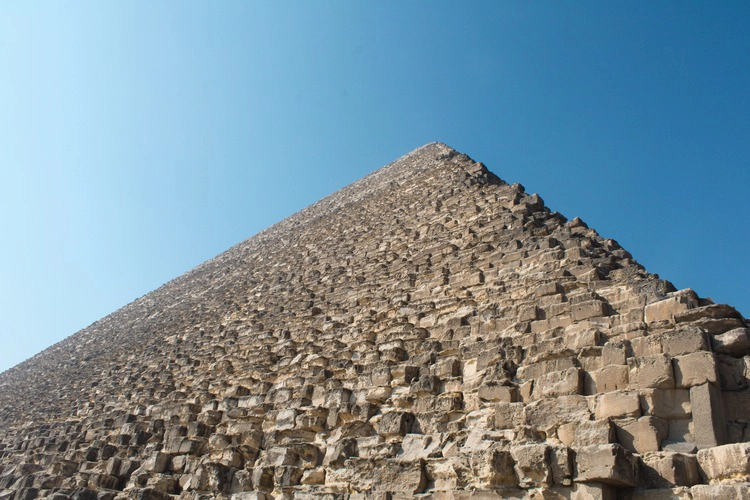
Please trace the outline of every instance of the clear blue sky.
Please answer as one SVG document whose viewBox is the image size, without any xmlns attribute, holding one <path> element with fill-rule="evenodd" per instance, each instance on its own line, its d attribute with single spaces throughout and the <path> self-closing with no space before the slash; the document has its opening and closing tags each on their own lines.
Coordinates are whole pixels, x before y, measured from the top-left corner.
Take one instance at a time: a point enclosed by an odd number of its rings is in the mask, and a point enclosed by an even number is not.
<svg viewBox="0 0 750 500">
<path fill-rule="evenodd" d="M 438 2 L 434 1 L 246 2 L 50 2 L 8 0 L 0 4 L 0 211 L 3 239 L 0 252 L 0 370 L 6 369 L 298 210 L 426 142 L 442 141 L 482 162 L 507 182 L 519 182 L 569 218 L 579 216 L 606 237 L 616 239 L 653 273 L 750 314 L 750 218 L 750 2 L 597 2 Z"/>
</svg>

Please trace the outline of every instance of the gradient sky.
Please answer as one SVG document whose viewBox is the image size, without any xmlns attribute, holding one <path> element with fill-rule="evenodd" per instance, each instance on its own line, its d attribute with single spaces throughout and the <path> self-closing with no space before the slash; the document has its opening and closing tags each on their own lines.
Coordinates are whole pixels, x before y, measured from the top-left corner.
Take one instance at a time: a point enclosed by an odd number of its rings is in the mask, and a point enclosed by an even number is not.
<svg viewBox="0 0 750 500">
<path fill-rule="evenodd" d="M 427 142 L 440 141 L 468 154 L 510 183 L 519 182 L 569 218 L 579 216 L 603 236 L 616 239 L 653 273 L 750 314 L 750 190 L 750 2 L 599 2 L 439 2 L 435 1 L 245 2 L 51 2 L 6 0 L 0 4 L 0 213 L 3 239 L 0 251 L 0 370 L 5 370 L 270 225 Z"/>
</svg>

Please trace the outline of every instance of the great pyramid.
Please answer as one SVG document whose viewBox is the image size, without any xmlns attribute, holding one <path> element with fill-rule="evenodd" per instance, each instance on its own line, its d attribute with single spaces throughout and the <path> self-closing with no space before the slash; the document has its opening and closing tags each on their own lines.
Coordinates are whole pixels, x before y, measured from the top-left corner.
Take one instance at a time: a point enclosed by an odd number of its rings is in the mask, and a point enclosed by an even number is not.
<svg viewBox="0 0 750 500">
<path fill-rule="evenodd" d="M 735 310 L 675 287 L 649 273 L 613 240 L 604 239 L 578 219 L 568 220 L 518 185 L 508 185 L 476 162 L 442 144 L 432 142 L 262 232 L 0 375 L 0 499 L 336 498 L 522 498 L 567 499 L 664 498 L 750 498 L 750 340 L 745 319 Z"/>
</svg>

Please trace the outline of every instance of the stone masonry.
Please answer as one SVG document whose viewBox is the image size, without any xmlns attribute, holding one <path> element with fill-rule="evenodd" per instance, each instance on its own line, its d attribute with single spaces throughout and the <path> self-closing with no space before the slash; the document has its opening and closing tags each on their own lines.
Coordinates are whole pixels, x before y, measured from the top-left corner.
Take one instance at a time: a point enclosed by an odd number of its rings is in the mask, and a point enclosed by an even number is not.
<svg viewBox="0 0 750 500">
<path fill-rule="evenodd" d="M 436 142 L 421 148 L 264 231 L 0 375 L 0 499 L 108 499 L 433 498 L 636 499 L 645 498 L 750 498 L 750 340 L 747 321 L 732 307 L 711 302 L 646 272 L 615 240 L 604 239 L 578 219 L 569 220 L 545 207 L 541 198 L 500 180 L 479 162 Z"/>
</svg>

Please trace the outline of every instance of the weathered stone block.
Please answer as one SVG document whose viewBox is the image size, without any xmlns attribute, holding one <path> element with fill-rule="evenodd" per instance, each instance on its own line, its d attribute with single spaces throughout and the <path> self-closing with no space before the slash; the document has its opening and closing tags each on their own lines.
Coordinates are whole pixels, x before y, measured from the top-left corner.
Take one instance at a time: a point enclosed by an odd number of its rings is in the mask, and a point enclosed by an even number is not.
<svg viewBox="0 0 750 500">
<path fill-rule="evenodd" d="M 694 327 L 684 327 L 676 330 L 667 332 L 660 337 L 663 353 L 672 356 L 677 356 L 702 351 L 708 351 L 708 344 L 706 335 L 701 329 Z"/>
<path fill-rule="evenodd" d="M 627 389 L 629 382 L 629 370 L 627 366 L 623 365 L 608 365 L 599 370 L 590 373 L 591 379 L 593 383 L 590 388 L 591 394 L 609 392 L 619 390 Z"/>
<path fill-rule="evenodd" d="M 634 391 L 615 391 L 596 396 L 595 414 L 597 419 L 628 417 L 641 417 L 641 408 L 639 394 Z"/>
<path fill-rule="evenodd" d="M 637 419 L 631 419 L 619 420 L 615 422 L 617 433 L 618 442 L 624 447 L 632 452 L 641 454 L 658 451 L 660 450 L 661 442 L 667 438 L 669 429 L 667 422 L 657 417 L 649 416 L 644 416 Z"/>
<path fill-rule="evenodd" d="M 638 459 L 618 444 L 583 447 L 577 450 L 576 457 L 578 475 L 575 481 L 586 482 L 598 482 L 626 487 L 635 487 L 638 483 Z"/>
<path fill-rule="evenodd" d="M 726 422 L 723 410 L 721 391 L 711 383 L 690 387 L 690 397 L 692 412 L 695 443 L 699 450 L 724 444 L 726 440 Z"/>
<path fill-rule="evenodd" d="M 713 485 L 696 485 L 690 488 L 690 492 L 692 500 L 713 500 L 717 499 L 736 500 L 747 500 L 750 496 L 750 485 L 746 484 L 717 484 Z"/>
<path fill-rule="evenodd" d="M 673 364 L 675 379 L 676 388 L 687 388 L 709 382 L 717 385 L 719 380 L 715 356 L 713 353 L 704 351 L 697 352 L 677 357 L 673 359 Z"/>
<path fill-rule="evenodd" d="M 672 297 L 646 305 L 644 309 L 644 319 L 646 323 L 651 323 L 661 321 L 674 321 L 675 315 L 696 307 L 700 304 L 697 295 L 691 290 L 687 289 L 674 293 Z"/>
<path fill-rule="evenodd" d="M 714 350 L 719 353 L 735 356 L 742 356 L 750 354 L 750 334 L 747 328 L 736 328 L 725 333 L 713 336 L 711 340 Z"/>
<path fill-rule="evenodd" d="M 636 389 L 656 388 L 665 389 L 669 389 L 674 388 L 674 377 L 672 365 L 670 358 L 665 355 L 649 356 L 632 358 L 628 358 L 629 376 L 630 387 Z"/>
<path fill-rule="evenodd" d="M 538 428 L 543 429 L 560 425 L 564 423 L 574 421 L 589 420 L 591 415 L 587 401 L 584 396 L 576 395 L 569 396 L 561 396 L 557 398 L 550 398 L 537 401 L 523 406 L 524 422 L 528 425 Z"/>
<path fill-rule="evenodd" d="M 658 452 L 654 453 L 648 453 L 642 456 L 642 465 L 640 473 L 641 484 L 645 489 L 668 488 L 676 486 L 692 486 L 700 483 L 702 479 L 699 471 L 698 462 L 695 455 L 669 452 Z"/>
<path fill-rule="evenodd" d="M 577 367 L 573 367 L 566 370 L 548 373 L 537 379 L 534 382 L 532 398 L 537 399 L 567 395 L 581 394 L 583 391 L 583 383 L 582 370 Z"/>
<path fill-rule="evenodd" d="M 517 387 L 494 384 L 481 385 L 477 392 L 480 399 L 487 401 L 508 402 L 518 402 L 518 389 Z"/>
<path fill-rule="evenodd" d="M 722 482 L 746 482 L 750 481 L 750 443 L 735 443 L 698 450 L 697 459 L 701 469 L 711 483 Z"/>
<path fill-rule="evenodd" d="M 596 445 L 604 445 L 616 442 L 616 433 L 615 428 L 612 422 L 608 417 L 604 419 L 583 421 L 570 423 L 574 429 L 574 438 L 572 444 L 573 448 L 578 448 Z"/>
<path fill-rule="evenodd" d="M 325 480 L 325 486 L 343 490 L 386 492 L 391 492 L 409 494 L 423 493 L 426 485 L 426 479 L 423 461 L 407 462 L 352 458 L 347 460 L 344 467 L 335 469 L 328 469 Z"/>
<path fill-rule="evenodd" d="M 409 432 L 410 432 L 415 419 L 413 414 L 405 412 L 390 412 L 383 415 L 383 416 L 378 425 L 378 433 L 384 436 L 403 436 Z"/>
<path fill-rule="evenodd" d="M 515 446 L 511 448 L 511 455 L 515 463 L 514 467 L 519 479 L 519 486 L 522 488 L 536 488 L 550 485 L 552 481 L 552 473 L 550 465 L 550 451 L 546 444 L 527 444 L 529 445 Z"/>
</svg>

